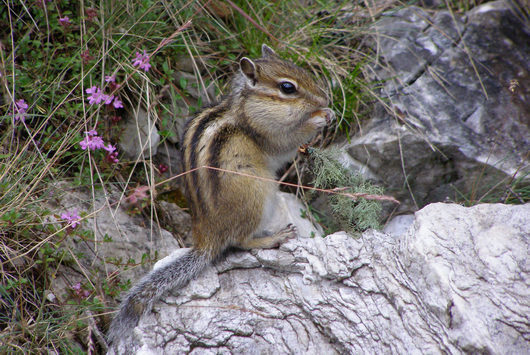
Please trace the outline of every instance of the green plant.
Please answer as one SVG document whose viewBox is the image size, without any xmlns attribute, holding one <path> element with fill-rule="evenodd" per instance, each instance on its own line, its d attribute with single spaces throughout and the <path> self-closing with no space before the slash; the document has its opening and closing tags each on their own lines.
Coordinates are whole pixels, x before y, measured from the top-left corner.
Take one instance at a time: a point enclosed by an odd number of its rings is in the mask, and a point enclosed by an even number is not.
<svg viewBox="0 0 530 355">
<path fill-rule="evenodd" d="M 369 228 L 379 228 L 382 208 L 380 201 L 371 200 L 363 198 L 354 199 L 350 196 L 343 195 L 348 193 L 359 194 L 382 195 L 383 189 L 372 184 L 365 180 L 359 175 L 355 175 L 348 172 L 340 163 L 337 159 L 339 152 L 333 149 L 322 150 L 320 149 L 311 149 L 309 153 L 313 166 L 313 171 L 314 177 L 313 184 L 316 188 L 323 189 L 332 189 L 343 194 L 331 194 L 328 198 L 329 205 L 333 218 L 333 223 L 336 228 L 346 230 L 353 233 L 357 233 L 365 230 Z"/>
</svg>

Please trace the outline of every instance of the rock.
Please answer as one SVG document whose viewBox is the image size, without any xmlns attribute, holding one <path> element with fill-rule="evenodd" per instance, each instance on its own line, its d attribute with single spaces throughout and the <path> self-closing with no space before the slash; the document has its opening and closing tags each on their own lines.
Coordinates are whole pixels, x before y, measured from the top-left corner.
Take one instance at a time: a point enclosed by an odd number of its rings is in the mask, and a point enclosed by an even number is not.
<svg viewBox="0 0 530 355">
<path fill-rule="evenodd" d="M 530 204 L 517 206 L 496 204 L 471 207 L 438 203 L 426 207 L 415 214 L 414 222 L 408 232 L 398 237 L 374 231 L 365 232 L 361 239 L 354 239 L 342 232 L 322 238 L 299 238 L 288 241 L 277 250 L 232 253 L 224 260 L 209 268 L 197 279 L 181 290 L 174 290 L 155 306 L 154 311 L 143 317 L 130 336 L 118 344 L 117 353 L 252 353 L 276 354 L 409 353 L 526 353 L 530 345 L 529 237 L 530 233 Z"/>
<path fill-rule="evenodd" d="M 424 8 L 441 8 L 445 5 L 444 0 L 419 0 L 419 5 Z"/>
<path fill-rule="evenodd" d="M 166 179 L 168 179 L 182 172 L 182 159 L 181 153 L 170 138 L 168 141 L 164 141 L 159 145 L 157 150 L 157 154 L 154 158 L 154 161 L 157 167 L 160 167 L 160 164 L 162 164 L 168 169 L 162 173 L 159 168 L 158 172 Z M 164 186 L 167 189 L 169 185 L 172 188 L 178 188 L 181 184 L 182 178 L 176 178 L 178 179 L 173 179 L 167 182 Z"/>
<path fill-rule="evenodd" d="M 386 13 L 375 26 L 377 37 L 373 44 L 381 60 L 373 69 L 375 75 L 373 79 L 385 83 L 382 92 L 388 105 L 387 111 L 380 105 L 362 132 L 341 147 L 352 157 L 349 165 L 358 166 L 402 202 L 398 212 L 413 211 L 432 202 L 451 200 L 466 200 L 476 201 L 489 194 L 499 201 L 504 187 L 519 177 L 525 177 L 528 184 L 530 133 L 529 79 L 530 47 L 530 27 L 511 7 L 509 1 L 492 1 L 477 7 L 463 15 L 444 10 L 427 12 L 417 6 Z"/>
<path fill-rule="evenodd" d="M 198 80 L 197 76 L 195 74 L 183 71 L 177 71 L 174 76 L 175 82 L 181 85 L 181 88 L 187 92 L 193 99 L 201 101 L 203 105 L 209 103 L 214 100 L 215 96 L 215 86 L 213 81 L 209 83 L 205 89 L 203 86 L 203 82 Z M 184 87 L 180 84 L 185 84 L 183 83 L 187 84 Z M 195 103 L 198 101 L 194 101 Z"/>
<path fill-rule="evenodd" d="M 147 159 L 156 154 L 158 145 L 160 141 L 160 136 L 156 127 L 154 117 L 150 116 L 143 108 L 139 108 L 137 112 L 129 115 L 122 127 L 123 131 L 119 143 L 120 148 L 124 155 L 130 159 L 141 159 L 139 160 Z"/>
<path fill-rule="evenodd" d="M 395 237 L 400 237 L 406 233 L 414 221 L 414 215 L 408 214 L 410 215 L 400 215 L 393 218 L 385 225 L 383 229 L 384 233 L 391 235 Z"/>
<path fill-rule="evenodd" d="M 182 241 L 182 243 L 188 247 L 192 245 L 191 216 L 175 204 L 162 200 L 157 202 L 157 213 L 161 226 L 165 229 L 171 231 L 178 240 Z"/>
<path fill-rule="evenodd" d="M 316 227 L 307 219 L 301 216 L 306 209 L 306 207 L 292 194 L 281 192 L 277 192 L 275 196 L 277 208 L 274 212 L 273 216 L 271 216 L 269 224 L 263 226 L 265 229 L 270 231 L 271 233 L 282 229 L 289 224 L 293 224 L 296 226 L 299 235 L 308 237 L 313 236 L 322 236 L 323 232 L 320 226 Z"/>
<path fill-rule="evenodd" d="M 130 279 L 135 280 L 144 275 L 149 269 L 149 265 L 142 265 L 144 254 L 153 259 L 164 257 L 179 246 L 176 239 L 166 230 L 146 227 L 142 217 L 138 215 L 130 215 L 115 203 L 120 198 L 121 193 L 110 185 L 108 191 L 95 190 L 94 200 L 90 190 L 83 188 L 72 188 L 70 184 L 66 182 L 56 184 L 53 196 L 57 197 L 56 203 L 46 206 L 52 211 L 56 211 L 56 215 L 77 209 L 80 215 L 94 213 L 92 217 L 84 219 L 80 226 L 76 227 L 71 236 L 65 239 L 64 247 L 73 252 L 69 256 L 76 254 L 79 263 L 75 262 L 70 266 L 61 265 L 56 277 L 52 277 L 52 290 L 56 296 L 60 296 L 78 282 L 85 283 L 89 274 L 91 279 L 107 279 L 117 268 L 114 263 L 126 264 L 133 261 L 129 268 L 120 273 L 120 279 L 124 282 Z M 93 237 L 89 238 L 79 236 L 83 230 L 93 232 Z"/>
</svg>

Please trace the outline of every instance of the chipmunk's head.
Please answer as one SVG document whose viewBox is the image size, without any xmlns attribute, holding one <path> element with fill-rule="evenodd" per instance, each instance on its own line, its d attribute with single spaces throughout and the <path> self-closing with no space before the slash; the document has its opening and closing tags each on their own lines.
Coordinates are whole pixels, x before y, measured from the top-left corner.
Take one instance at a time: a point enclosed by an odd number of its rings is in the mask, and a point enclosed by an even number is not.
<svg viewBox="0 0 530 355">
<path fill-rule="evenodd" d="M 250 125 L 262 133 L 279 134 L 298 129 L 302 126 L 306 127 L 302 133 L 310 135 L 330 121 L 334 116 L 331 110 L 327 108 L 329 100 L 322 84 L 316 81 L 308 72 L 289 61 L 281 59 L 271 48 L 264 44 L 262 48 L 262 57 L 254 60 L 245 57 L 240 60 L 240 71 L 235 81 L 240 88 L 239 94 L 242 100 L 242 105 L 246 117 L 251 119 Z"/>
</svg>

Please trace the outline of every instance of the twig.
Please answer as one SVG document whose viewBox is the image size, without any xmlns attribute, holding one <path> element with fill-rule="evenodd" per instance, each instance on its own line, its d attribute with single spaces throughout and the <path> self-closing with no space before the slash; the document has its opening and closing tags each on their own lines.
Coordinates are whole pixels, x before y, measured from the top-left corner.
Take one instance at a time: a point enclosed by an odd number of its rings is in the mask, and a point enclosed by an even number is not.
<svg viewBox="0 0 530 355">
<path fill-rule="evenodd" d="M 364 193 L 350 193 L 340 192 L 346 188 L 330 189 L 322 189 L 314 187 L 279 181 L 273 179 L 261 177 L 249 174 L 204 165 L 187 171 L 162 181 L 156 184 L 155 187 L 200 169 L 208 169 L 243 176 L 287 186 L 306 189 L 307 190 L 317 191 L 325 193 L 345 196 L 356 200 L 360 198 L 371 200 L 388 201 L 399 204 L 401 203 L 392 196 L 382 195 L 376 195 Z"/>
</svg>

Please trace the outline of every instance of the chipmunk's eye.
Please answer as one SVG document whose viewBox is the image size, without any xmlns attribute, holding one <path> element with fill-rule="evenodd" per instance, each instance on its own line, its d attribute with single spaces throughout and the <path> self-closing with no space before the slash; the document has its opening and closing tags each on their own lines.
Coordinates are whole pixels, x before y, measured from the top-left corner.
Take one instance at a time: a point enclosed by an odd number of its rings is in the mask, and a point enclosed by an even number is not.
<svg viewBox="0 0 530 355">
<path fill-rule="evenodd" d="M 292 94 L 296 92 L 297 91 L 295 86 L 293 83 L 286 81 L 284 81 L 279 84 L 279 86 L 281 91 L 285 94 Z"/>
</svg>

